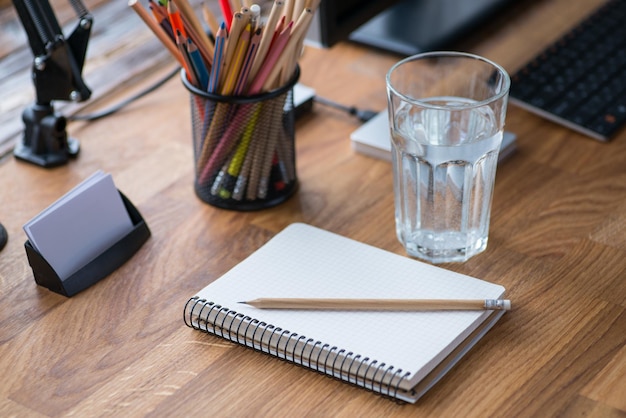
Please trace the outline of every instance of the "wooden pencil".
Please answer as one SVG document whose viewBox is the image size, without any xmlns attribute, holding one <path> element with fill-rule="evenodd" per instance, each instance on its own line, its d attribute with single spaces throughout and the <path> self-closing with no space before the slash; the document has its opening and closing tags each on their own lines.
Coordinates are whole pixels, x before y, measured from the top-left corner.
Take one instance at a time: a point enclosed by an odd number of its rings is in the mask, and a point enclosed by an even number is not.
<svg viewBox="0 0 626 418">
<path fill-rule="evenodd" d="M 275 0 L 270 11 L 268 19 L 263 28 L 263 32 L 258 51 L 249 76 L 249 80 L 255 80 L 256 75 L 264 61 L 273 39 L 275 29 L 281 15 L 284 4 L 282 0 Z"/>
<path fill-rule="evenodd" d="M 226 74 L 223 85 L 221 87 L 220 94 L 224 96 L 229 96 L 233 94 L 240 74 L 241 69 L 244 63 L 250 42 L 251 36 L 251 27 L 248 23 L 240 35 L 235 47 L 234 52 L 226 69 Z"/>
<path fill-rule="evenodd" d="M 288 43 L 291 35 L 291 31 L 293 26 L 293 22 L 290 22 L 276 37 L 271 46 L 265 58 L 263 63 L 258 72 L 251 81 L 248 92 L 250 94 L 257 94 L 263 91 L 263 87 L 266 83 L 266 81 L 275 66 L 277 61 Z"/>
<path fill-rule="evenodd" d="M 282 79 L 288 80 L 293 72 L 294 68 L 288 68 L 289 64 L 293 62 L 297 49 L 302 42 L 313 16 L 313 11 L 310 9 L 305 9 L 298 20 L 293 26 L 286 44 L 280 52 L 279 55 L 272 64 L 266 76 L 263 80 L 262 86 L 262 90 L 267 91 L 277 87 L 280 83 L 281 79 L 280 77 L 281 73 L 288 72 L 287 76 Z"/>
<path fill-rule="evenodd" d="M 202 12 L 204 19 L 208 26 L 210 30 L 213 37 L 215 37 L 220 26 L 215 16 L 205 2 L 202 5 Z"/>
<path fill-rule="evenodd" d="M 294 4 L 293 0 L 285 0 L 285 4 L 283 10 L 282 15 L 285 19 L 286 22 L 289 22 L 293 20 L 292 16 L 294 8 Z"/>
<path fill-rule="evenodd" d="M 283 110 L 286 94 L 272 99 L 265 105 L 269 107 L 269 130 L 262 156 L 260 169 L 258 186 L 256 192 L 256 197 L 263 199 L 267 198 L 272 165 L 282 126 Z"/>
<path fill-rule="evenodd" d="M 252 148 L 251 160 L 251 164 L 248 170 L 247 182 L 245 190 L 245 196 L 247 200 L 257 200 L 257 193 L 261 177 L 261 170 L 263 165 L 265 153 L 268 150 L 267 143 L 269 139 L 270 119 L 272 112 L 271 102 L 265 101 L 262 106 L 259 118 L 261 122 L 256 130 L 256 134 L 254 138 L 254 148 Z"/>
<path fill-rule="evenodd" d="M 243 13 L 235 12 L 233 16 L 228 34 L 228 38 L 224 55 L 223 63 L 223 67 L 220 74 L 219 82 L 220 88 L 223 86 L 228 73 L 230 73 L 230 69 L 232 64 L 232 57 L 233 57 L 238 44 L 241 33 L 243 32 L 246 26 Z"/>
<path fill-rule="evenodd" d="M 251 172 L 254 162 L 260 139 L 264 138 L 264 134 L 263 129 L 256 128 L 252 130 L 252 136 L 248 145 L 243 162 L 235 183 L 232 194 L 232 198 L 238 201 L 243 200 L 246 196 L 246 191 L 248 187 Z M 262 109 L 261 103 L 257 103 L 257 112 L 261 111 Z"/>
<path fill-rule="evenodd" d="M 295 21 L 298 19 L 302 12 L 305 8 L 305 0 L 295 0 L 293 9 L 292 13 L 292 17 L 291 19 Z"/>
<path fill-rule="evenodd" d="M 128 4 L 139 16 L 152 31 L 171 54 L 179 63 L 183 68 L 185 65 L 184 58 L 172 39 L 168 35 L 165 31 L 150 15 L 137 0 L 129 0 Z"/>
<path fill-rule="evenodd" d="M 205 60 L 208 64 L 212 64 L 213 52 L 213 44 L 206 35 L 202 26 L 193 9 L 187 0 L 173 0 L 179 11 L 181 17 L 185 25 L 186 30 L 193 41 L 196 45 Z"/>
<path fill-rule="evenodd" d="M 510 300 L 498 299 L 478 299 L 472 300 L 450 299 L 365 299 L 331 298 L 260 298 L 248 301 L 239 302 L 262 309 L 291 309 L 314 310 L 374 310 L 397 311 L 450 310 L 511 310 Z"/>
</svg>

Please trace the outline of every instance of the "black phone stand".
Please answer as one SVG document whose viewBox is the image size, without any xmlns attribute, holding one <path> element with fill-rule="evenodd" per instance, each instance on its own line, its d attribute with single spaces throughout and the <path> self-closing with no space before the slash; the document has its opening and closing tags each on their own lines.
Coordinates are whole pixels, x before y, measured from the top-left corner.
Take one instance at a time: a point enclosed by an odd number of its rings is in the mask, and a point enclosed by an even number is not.
<svg viewBox="0 0 626 418">
<path fill-rule="evenodd" d="M 31 244 L 28 239 L 25 243 L 27 257 L 34 274 L 35 282 L 39 285 L 59 294 L 69 297 L 74 295 L 103 279 L 122 265 L 131 258 L 151 235 L 149 228 L 138 211 L 126 197 L 120 192 L 121 197 L 134 226 L 133 230 L 93 260 L 65 279 L 61 279 L 50 265 L 43 257 Z"/>
</svg>

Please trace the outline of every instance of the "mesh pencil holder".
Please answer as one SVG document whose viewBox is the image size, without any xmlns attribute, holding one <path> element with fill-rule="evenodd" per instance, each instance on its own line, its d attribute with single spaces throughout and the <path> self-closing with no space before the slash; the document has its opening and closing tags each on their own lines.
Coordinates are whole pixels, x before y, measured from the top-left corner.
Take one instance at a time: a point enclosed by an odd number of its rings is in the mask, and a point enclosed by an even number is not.
<svg viewBox="0 0 626 418">
<path fill-rule="evenodd" d="M 190 93 L 191 112 L 195 170 L 195 192 L 200 199 L 211 205 L 226 209 L 245 211 L 264 209 L 280 204 L 293 195 L 297 188 L 297 180 L 295 162 L 295 110 L 293 100 L 293 88 L 300 75 L 297 67 L 291 80 L 281 87 L 266 93 L 248 96 L 224 96 L 208 93 L 197 88 L 188 81 L 185 72 L 181 70 L 182 82 Z"/>
</svg>

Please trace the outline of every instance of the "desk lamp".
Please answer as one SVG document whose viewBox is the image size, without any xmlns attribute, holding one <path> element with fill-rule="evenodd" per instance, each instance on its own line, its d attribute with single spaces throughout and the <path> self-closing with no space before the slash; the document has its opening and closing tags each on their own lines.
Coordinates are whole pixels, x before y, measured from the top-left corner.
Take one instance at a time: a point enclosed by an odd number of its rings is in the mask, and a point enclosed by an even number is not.
<svg viewBox="0 0 626 418">
<path fill-rule="evenodd" d="M 54 113 L 52 100 L 79 101 L 87 100 L 91 95 L 91 91 L 84 83 L 81 75 L 93 19 L 81 0 L 68 0 L 79 19 L 78 24 L 69 37 L 65 38 L 48 0 L 12 0 L 26 32 L 34 58 L 32 76 L 36 92 L 36 103 L 24 110 L 22 117 L 25 125 L 25 129 L 22 141 L 13 149 L 16 158 L 44 167 L 52 167 L 65 164 L 69 158 L 77 156 L 80 145 L 76 139 L 68 137 L 66 130 L 67 118 Z"/>
</svg>

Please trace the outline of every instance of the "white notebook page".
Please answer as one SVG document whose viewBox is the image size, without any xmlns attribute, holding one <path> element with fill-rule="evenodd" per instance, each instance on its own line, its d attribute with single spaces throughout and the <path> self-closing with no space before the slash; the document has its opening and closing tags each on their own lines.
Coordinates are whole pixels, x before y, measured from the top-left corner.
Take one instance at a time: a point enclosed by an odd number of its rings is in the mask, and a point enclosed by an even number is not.
<svg viewBox="0 0 626 418">
<path fill-rule="evenodd" d="M 201 298 L 281 328 L 361 355 L 412 373 L 411 379 L 402 388 L 409 389 L 427 374 L 479 325 L 489 315 L 489 311 L 387 312 L 299 311 L 260 310 L 238 302 L 266 297 L 355 298 L 395 298 L 476 299 L 499 298 L 504 294 L 504 287 L 453 272 L 379 249 L 305 224 L 292 224 L 249 257 L 197 294 Z"/>
</svg>

